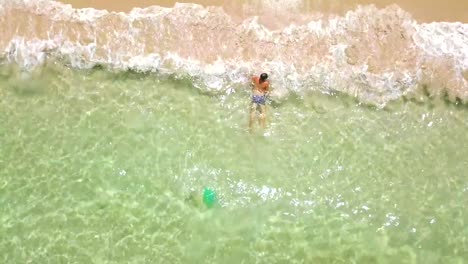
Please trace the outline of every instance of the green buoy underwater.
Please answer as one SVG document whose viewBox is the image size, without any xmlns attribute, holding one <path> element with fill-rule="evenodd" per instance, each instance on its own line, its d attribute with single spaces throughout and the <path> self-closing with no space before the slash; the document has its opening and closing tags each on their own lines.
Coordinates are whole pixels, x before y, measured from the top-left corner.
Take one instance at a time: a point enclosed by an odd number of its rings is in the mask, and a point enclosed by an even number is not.
<svg viewBox="0 0 468 264">
<path fill-rule="evenodd" d="M 203 202 L 207 207 L 208 208 L 212 208 L 216 205 L 217 201 L 217 196 L 215 191 L 209 188 L 205 188 L 203 194 Z"/>
</svg>

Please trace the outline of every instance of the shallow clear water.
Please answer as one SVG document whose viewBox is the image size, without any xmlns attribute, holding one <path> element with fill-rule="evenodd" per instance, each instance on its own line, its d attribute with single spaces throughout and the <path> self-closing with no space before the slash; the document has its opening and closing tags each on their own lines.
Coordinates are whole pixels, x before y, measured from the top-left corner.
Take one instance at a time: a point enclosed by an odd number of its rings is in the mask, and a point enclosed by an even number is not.
<svg viewBox="0 0 468 264">
<path fill-rule="evenodd" d="M 345 96 L 313 94 L 269 106 L 268 128 L 264 133 L 257 129 L 252 135 L 247 132 L 249 99 L 248 92 L 239 90 L 228 96 L 201 93 L 189 83 L 130 73 L 113 74 L 100 70 L 78 72 L 63 68 L 52 68 L 34 76 L 20 75 L 11 78 L 5 69 L 0 76 L 0 262 L 5 263 L 458 263 L 468 260 L 468 216 L 464 207 L 468 200 L 468 155 L 468 108 L 434 99 L 422 103 L 400 102 L 381 110 L 366 107 Z M 200 201 L 204 186 L 213 188 L 219 195 L 219 207 L 209 210 Z"/>
</svg>

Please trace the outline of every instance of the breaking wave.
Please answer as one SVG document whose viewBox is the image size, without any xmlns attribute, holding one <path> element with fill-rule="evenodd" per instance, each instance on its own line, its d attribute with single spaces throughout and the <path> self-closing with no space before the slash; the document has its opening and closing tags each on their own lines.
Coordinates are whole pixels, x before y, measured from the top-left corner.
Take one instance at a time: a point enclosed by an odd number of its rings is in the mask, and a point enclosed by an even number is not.
<svg viewBox="0 0 468 264">
<path fill-rule="evenodd" d="M 239 20 L 229 15 L 220 7 L 204 7 L 194 4 L 177 4 L 172 8 L 154 6 L 147 8 L 135 8 L 129 13 L 119 13 L 89 8 L 75 10 L 69 5 L 47 0 L 36 1 L 28 0 L 16 1 L 0 0 L 0 24 L 5 32 L 0 37 L 0 60 L 4 63 L 15 63 L 26 71 L 51 62 L 58 62 L 74 68 L 90 68 L 100 65 L 110 70 L 123 71 L 129 70 L 190 79 L 197 88 L 218 93 L 231 91 L 235 88 L 246 84 L 250 75 L 265 71 L 270 74 L 273 90 L 272 98 L 280 100 L 291 94 L 304 95 L 313 90 L 328 93 L 341 92 L 358 98 L 361 102 L 382 106 L 393 100 L 413 96 L 422 90 L 434 96 L 443 94 L 453 101 L 459 100 L 465 104 L 468 100 L 468 24 L 439 22 L 435 23 L 418 23 L 406 12 L 395 5 L 380 9 L 373 6 L 360 6 L 342 16 L 330 16 L 302 15 L 300 21 L 272 29 L 264 25 L 256 15 Z"/>
</svg>

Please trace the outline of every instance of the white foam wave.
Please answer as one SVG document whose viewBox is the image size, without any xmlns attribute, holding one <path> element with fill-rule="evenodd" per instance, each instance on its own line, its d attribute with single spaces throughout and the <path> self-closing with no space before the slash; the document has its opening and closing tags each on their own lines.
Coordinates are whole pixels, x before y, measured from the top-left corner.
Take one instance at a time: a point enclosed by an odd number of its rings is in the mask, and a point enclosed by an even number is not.
<svg viewBox="0 0 468 264">
<path fill-rule="evenodd" d="M 468 69 L 468 53 L 467 49 L 468 37 L 468 24 L 458 23 L 446 23 L 442 22 L 438 23 L 423 24 L 416 27 L 418 33 L 414 35 L 414 42 L 419 47 L 429 56 L 438 57 L 450 57 L 455 61 L 455 65 L 459 70 Z"/>
<path fill-rule="evenodd" d="M 303 95 L 312 90 L 342 92 L 356 97 L 364 102 L 382 106 L 392 100 L 396 100 L 417 90 L 421 83 L 430 82 L 439 77 L 438 83 L 444 83 L 452 97 L 468 101 L 468 86 L 463 74 L 468 70 L 468 25 L 460 23 L 442 23 L 418 24 L 406 13 L 397 7 L 380 10 L 373 6 L 361 7 L 341 17 L 309 21 L 306 25 L 291 25 L 279 30 L 271 30 L 260 23 L 255 16 L 240 23 L 235 22 L 219 8 L 205 8 L 192 4 L 177 4 L 173 9 L 160 7 L 136 8 L 127 14 L 87 9 L 74 9 L 70 6 L 51 1 L 15 0 L 15 9 L 22 9 L 39 16 L 48 15 L 54 28 L 55 23 L 79 22 L 77 30 L 66 33 L 64 28 L 52 30 L 46 29 L 48 38 L 39 38 L 36 33 L 17 33 L 7 40 L 0 57 L 28 68 L 43 64 L 50 60 L 57 60 L 76 68 L 91 68 L 98 64 L 114 70 L 132 70 L 193 79 L 194 86 L 207 91 L 227 91 L 246 84 L 250 76 L 264 70 L 270 74 L 274 90 L 273 97 L 280 100 L 292 93 Z M 435 71 L 446 73 L 435 76 L 431 74 Z M 443 67 L 439 62 L 444 60 Z"/>
</svg>

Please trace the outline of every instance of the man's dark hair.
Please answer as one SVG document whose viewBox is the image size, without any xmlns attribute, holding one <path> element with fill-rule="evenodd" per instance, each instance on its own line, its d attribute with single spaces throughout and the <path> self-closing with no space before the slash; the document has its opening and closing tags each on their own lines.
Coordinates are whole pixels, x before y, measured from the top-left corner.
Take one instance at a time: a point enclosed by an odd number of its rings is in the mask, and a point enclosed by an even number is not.
<svg viewBox="0 0 468 264">
<path fill-rule="evenodd" d="M 264 81 L 268 78 L 268 74 L 267 73 L 263 73 L 260 75 L 260 79 L 263 81 Z"/>
</svg>

